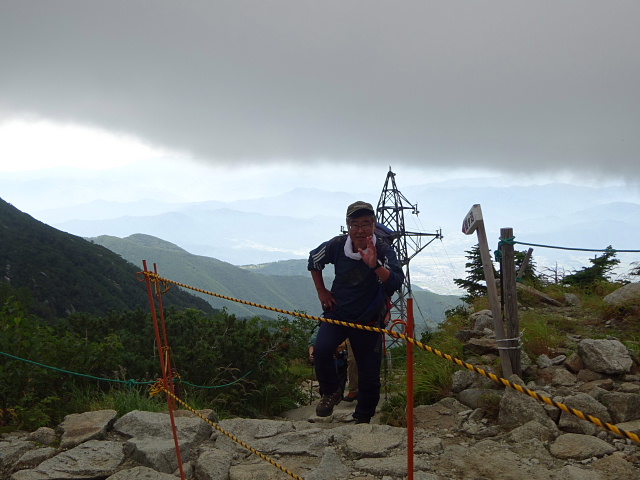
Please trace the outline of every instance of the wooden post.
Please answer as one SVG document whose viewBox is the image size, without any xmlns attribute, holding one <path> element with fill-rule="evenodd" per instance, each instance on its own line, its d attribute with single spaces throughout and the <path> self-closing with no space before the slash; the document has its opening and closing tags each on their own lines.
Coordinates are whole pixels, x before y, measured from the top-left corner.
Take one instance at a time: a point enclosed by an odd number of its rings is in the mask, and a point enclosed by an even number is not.
<svg viewBox="0 0 640 480">
<path fill-rule="evenodd" d="M 477 231 L 479 246 L 485 277 L 496 337 L 499 346 L 505 338 L 504 327 L 502 320 L 501 305 L 498 296 L 494 273 L 483 220 L 481 208 L 480 204 L 474 204 L 463 221 L 462 230 L 464 234 L 469 235 Z M 512 367 L 509 356 L 505 355 L 505 350 L 499 349 L 503 376 L 508 379 L 513 373 Z"/>
<path fill-rule="evenodd" d="M 523 262 L 518 270 L 516 277 L 516 281 L 519 281 L 524 275 L 532 254 L 533 250 L 533 248 L 529 248 L 525 256 L 525 258 Z"/>
<path fill-rule="evenodd" d="M 510 360 L 513 372 L 522 378 L 521 358 L 521 354 L 519 346 L 519 322 L 517 302 L 517 293 L 515 261 L 514 246 L 510 243 L 501 243 L 502 259 L 501 266 L 503 282 L 503 294 L 507 331 L 509 341 L 500 342 L 501 351 L 505 351 Z M 513 228 L 501 228 L 500 233 L 500 239 L 508 239 L 513 237 Z"/>
</svg>

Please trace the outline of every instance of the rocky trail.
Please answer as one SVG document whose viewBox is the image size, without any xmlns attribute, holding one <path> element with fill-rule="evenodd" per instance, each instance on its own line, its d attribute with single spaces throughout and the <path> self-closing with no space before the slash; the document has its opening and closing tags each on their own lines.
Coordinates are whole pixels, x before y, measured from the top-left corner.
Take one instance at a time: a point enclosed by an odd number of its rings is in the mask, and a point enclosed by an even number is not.
<svg viewBox="0 0 640 480">
<path fill-rule="evenodd" d="M 528 478 L 539 480 L 640 480 L 640 443 L 620 436 L 559 409 L 465 369 L 459 369 L 452 377 L 452 395 L 433 405 L 415 407 L 414 467 L 413 476 L 416 480 L 517 480 Z M 224 419 L 216 424 L 269 458 L 274 465 L 243 447 L 191 412 L 179 410 L 176 418 L 186 479 L 270 480 L 296 478 L 311 480 L 399 480 L 407 478 L 407 429 L 380 424 L 379 413 L 368 425 L 349 422 L 355 403 L 341 402 L 329 418 L 315 417 L 315 405 L 303 406 L 274 419 Z M 0 435 L 0 478 L 10 480 L 168 480 L 180 478 L 169 414 L 134 411 L 120 417 L 112 410 L 68 415 L 56 429 L 42 428 L 34 432 L 14 432 Z M 635 356 L 616 338 L 593 339 L 567 334 L 565 350 L 555 352 L 554 356 L 539 355 L 533 363 L 523 354 L 523 366 L 528 389 L 636 435 L 640 434 L 640 367 Z M 473 313 L 474 328 L 458 333 L 465 343 L 466 361 L 489 370 L 498 352 L 489 311 Z M 215 423 L 217 419 L 213 410 L 201 413 Z M 523 385 L 522 380 L 514 376 L 508 380 Z"/>
</svg>

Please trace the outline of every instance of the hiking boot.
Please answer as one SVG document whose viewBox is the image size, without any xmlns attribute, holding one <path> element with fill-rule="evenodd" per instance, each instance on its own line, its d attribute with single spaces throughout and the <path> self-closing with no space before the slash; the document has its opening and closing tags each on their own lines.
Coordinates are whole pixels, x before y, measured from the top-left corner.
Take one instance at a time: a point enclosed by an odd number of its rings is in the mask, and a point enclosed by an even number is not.
<svg viewBox="0 0 640 480">
<path fill-rule="evenodd" d="M 369 424 L 371 419 L 369 418 L 363 417 L 365 418 L 356 418 L 355 420 L 355 424 Z"/>
<path fill-rule="evenodd" d="M 356 392 L 350 392 L 341 399 L 347 402 L 353 402 L 353 401 L 358 399 L 358 393 Z"/>
<path fill-rule="evenodd" d="M 332 414 L 334 406 L 340 403 L 342 396 L 342 392 L 339 390 L 334 393 L 329 395 L 323 395 L 316 407 L 316 415 L 320 417 L 326 417 Z"/>
</svg>

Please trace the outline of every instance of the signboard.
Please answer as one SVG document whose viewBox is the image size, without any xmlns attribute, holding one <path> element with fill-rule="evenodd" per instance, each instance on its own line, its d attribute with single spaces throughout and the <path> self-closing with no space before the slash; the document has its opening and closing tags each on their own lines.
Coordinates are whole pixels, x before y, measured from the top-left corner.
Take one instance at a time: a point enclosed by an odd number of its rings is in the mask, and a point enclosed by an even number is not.
<svg viewBox="0 0 640 480">
<path fill-rule="evenodd" d="M 467 235 L 474 233 L 477 228 L 483 220 L 482 215 L 481 206 L 478 204 L 474 204 L 471 209 L 466 216 L 463 221 L 462 228 L 462 232 Z"/>
</svg>

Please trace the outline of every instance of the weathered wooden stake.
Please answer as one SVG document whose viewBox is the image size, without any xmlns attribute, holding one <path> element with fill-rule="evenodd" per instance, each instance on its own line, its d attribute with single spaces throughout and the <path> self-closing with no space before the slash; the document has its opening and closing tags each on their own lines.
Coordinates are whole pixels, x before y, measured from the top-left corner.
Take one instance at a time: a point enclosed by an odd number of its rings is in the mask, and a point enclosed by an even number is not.
<svg viewBox="0 0 640 480">
<path fill-rule="evenodd" d="M 462 230 L 463 233 L 469 235 L 476 231 L 478 236 L 479 246 L 488 293 L 496 337 L 500 346 L 503 342 L 500 341 L 505 339 L 504 327 L 502 319 L 501 306 L 497 290 L 491 257 L 488 245 L 481 208 L 480 204 L 475 204 L 471 209 L 463 221 Z M 499 349 L 503 376 L 508 379 L 513 373 L 512 365 L 509 357 L 505 354 L 506 350 Z"/>
<path fill-rule="evenodd" d="M 504 308 L 506 320 L 508 340 L 499 343 L 501 350 L 506 352 L 512 367 L 512 371 L 522 378 L 521 357 L 521 353 L 519 345 L 519 320 L 517 304 L 517 292 L 514 245 L 510 243 L 501 243 L 502 259 L 501 264 L 501 268 Z M 513 237 L 513 228 L 501 228 L 500 233 L 500 239 L 507 239 Z"/>
</svg>

